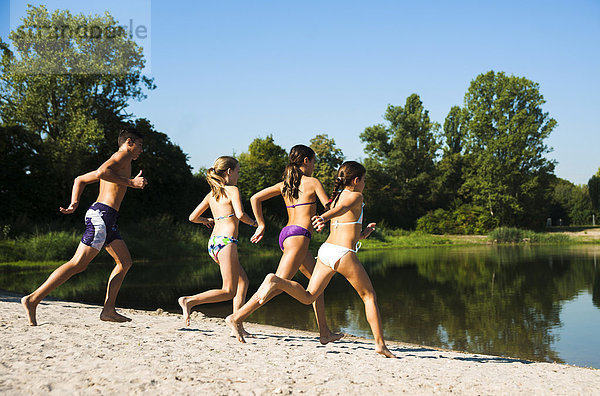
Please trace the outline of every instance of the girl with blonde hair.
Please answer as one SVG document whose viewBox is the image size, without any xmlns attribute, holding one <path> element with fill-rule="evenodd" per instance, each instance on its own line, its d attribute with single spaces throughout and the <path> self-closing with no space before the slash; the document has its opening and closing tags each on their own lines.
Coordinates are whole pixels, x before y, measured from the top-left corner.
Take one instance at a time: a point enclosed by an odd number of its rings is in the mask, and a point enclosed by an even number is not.
<svg viewBox="0 0 600 396">
<path fill-rule="evenodd" d="M 257 222 L 244 212 L 241 197 L 236 184 L 239 178 L 240 166 L 238 161 L 230 156 L 222 156 L 217 159 L 212 167 L 208 169 L 206 178 L 211 190 L 189 216 L 191 222 L 202 224 L 213 230 L 208 243 L 208 252 L 212 259 L 219 265 L 223 282 L 221 288 L 210 290 L 191 296 L 179 297 L 178 302 L 182 309 L 185 322 L 189 327 L 191 307 L 201 304 L 212 303 L 233 300 L 233 312 L 237 311 L 244 303 L 248 285 L 248 278 L 246 273 L 239 262 L 237 249 L 238 239 L 238 226 L 240 221 L 256 228 Z M 210 208 L 213 218 L 202 217 L 205 211 Z M 241 325 L 238 331 L 245 333 Z"/>
</svg>

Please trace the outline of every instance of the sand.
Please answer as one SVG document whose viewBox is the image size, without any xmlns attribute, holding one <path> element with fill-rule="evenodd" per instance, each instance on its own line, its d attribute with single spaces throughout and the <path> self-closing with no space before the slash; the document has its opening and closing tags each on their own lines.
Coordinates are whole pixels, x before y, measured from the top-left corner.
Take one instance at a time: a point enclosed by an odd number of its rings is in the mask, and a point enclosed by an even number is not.
<svg viewBox="0 0 600 396">
<path fill-rule="evenodd" d="M 516 359 L 461 353 L 420 346 L 389 342 L 390 350 L 397 355 L 398 359 L 387 359 L 373 352 L 373 341 L 349 336 L 338 342 L 324 346 L 319 344 L 317 334 L 250 323 L 245 327 L 257 336 L 244 345 L 231 337 L 223 319 L 193 315 L 191 326 L 185 327 L 180 315 L 125 309 L 119 311 L 132 318 L 132 322 L 120 324 L 99 321 L 100 307 L 91 305 L 46 299 L 38 308 L 38 327 L 28 325 L 17 295 L 0 291 L 0 395 L 59 394 L 178 394 L 254 395 L 291 394 L 324 395 L 443 394 L 485 395 L 490 394 L 600 394 L 600 370 L 549 363 L 537 363 Z"/>
</svg>

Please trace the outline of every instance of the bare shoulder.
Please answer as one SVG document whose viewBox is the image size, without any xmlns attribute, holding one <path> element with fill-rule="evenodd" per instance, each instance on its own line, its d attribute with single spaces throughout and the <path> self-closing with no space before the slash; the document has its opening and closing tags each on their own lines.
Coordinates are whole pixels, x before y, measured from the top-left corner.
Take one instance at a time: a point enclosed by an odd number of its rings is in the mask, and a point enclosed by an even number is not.
<svg viewBox="0 0 600 396">
<path fill-rule="evenodd" d="M 224 188 L 226 193 L 229 198 L 240 195 L 239 190 L 237 186 L 233 186 L 225 185 Z"/>
<path fill-rule="evenodd" d="M 321 184 L 319 180 L 317 178 L 310 176 L 303 176 L 302 179 L 302 183 L 307 186 L 314 189 L 317 186 Z"/>
<path fill-rule="evenodd" d="M 109 159 L 107 162 L 110 162 L 115 163 L 119 165 L 124 165 L 130 162 L 131 162 L 131 157 L 128 152 L 124 151 L 116 151 Z"/>
<path fill-rule="evenodd" d="M 363 196 L 362 192 L 354 191 L 347 191 L 346 189 L 346 193 L 342 195 L 348 202 L 353 204 L 358 202 L 362 202 L 363 200 Z"/>
</svg>

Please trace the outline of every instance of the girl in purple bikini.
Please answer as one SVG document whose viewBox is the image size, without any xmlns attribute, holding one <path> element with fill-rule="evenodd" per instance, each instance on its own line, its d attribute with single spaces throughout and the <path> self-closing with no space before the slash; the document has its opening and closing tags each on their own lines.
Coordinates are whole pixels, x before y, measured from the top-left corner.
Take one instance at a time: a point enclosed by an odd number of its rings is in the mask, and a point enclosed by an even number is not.
<svg viewBox="0 0 600 396">
<path fill-rule="evenodd" d="M 265 230 L 265 223 L 262 208 L 262 202 L 271 198 L 281 195 L 286 205 L 288 217 L 287 225 L 281 230 L 279 237 L 279 245 L 283 253 L 276 272 L 277 276 L 286 279 L 291 279 L 299 269 L 309 280 L 315 266 L 315 258 L 309 251 L 309 245 L 313 228 L 310 218 L 316 214 L 317 204 L 317 199 L 325 206 L 328 202 L 328 197 L 321 183 L 315 178 L 311 176 L 314 170 L 316 157 L 314 152 L 310 147 L 303 145 L 297 145 L 291 148 L 289 156 L 289 162 L 284 171 L 282 182 L 262 190 L 251 197 L 251 205 L 258 224 L 257 230 L 250 240 L 256 244 L 263 238 Z M 343 334 L 332 333 L 328 327 L 325 318 L 324 299 L 322 294 L 316 300 L 313 305 L 320 333 L 320 343 L 325 344 L 342 338 Z M 261 305 L 253 298 L 233 314 L 226 318 L 227 324 L 238 326 Z M 269 300 L 281 292 L 277 291 L 268 296 L 265 301 Z M 242 334 L 238 334 L 238 341 L 245 342 Z"/>
</svg>

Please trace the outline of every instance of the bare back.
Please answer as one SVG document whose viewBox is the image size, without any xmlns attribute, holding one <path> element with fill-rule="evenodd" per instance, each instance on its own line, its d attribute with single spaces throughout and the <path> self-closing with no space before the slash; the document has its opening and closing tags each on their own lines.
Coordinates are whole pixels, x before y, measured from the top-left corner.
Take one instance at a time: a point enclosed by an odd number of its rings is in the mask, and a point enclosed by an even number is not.
<svg viewBox="0 0 600 396">
<path fill-rule="evenodd" d="M 217 236 L 225 236 L 237 238 L 238 232 L 239 221 L 235 214 L 233 204 L 230 198 L 225 195 L 218 200 L 210 193 L 209 202 L 209 206 L 215 221 L 212 235 Z M 226 192 L 231 187 L 225 186 Z"/>
<path fill-rule="evenodd" d="M 305 176 L 303 175 L 300 182 L 299 189 L 299 198 L 291 200 L 283 194 L 283 183 L 279 183 L 279 187 L 281 192 L 287 209 L 288 219 L 287 225 L 298 225 L 308 230 L 312 230 L 311 218 L 316 214 L 318 197 L 317 193 L 317 189 L 322 190 L 326 200 L 326 195 L 321 184 L 316 178 Z"/>
</svg>

